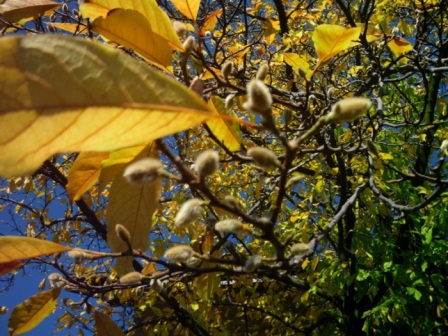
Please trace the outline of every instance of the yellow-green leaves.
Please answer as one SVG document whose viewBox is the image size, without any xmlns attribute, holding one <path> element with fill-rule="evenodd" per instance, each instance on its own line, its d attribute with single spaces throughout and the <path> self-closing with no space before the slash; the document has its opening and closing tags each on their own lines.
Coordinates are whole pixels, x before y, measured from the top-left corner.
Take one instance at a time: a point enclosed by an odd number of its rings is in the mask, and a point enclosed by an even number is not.
<svg viewBox="0 0 448 336">
<path fill-rule="evenodd" d="M 56 306 L 56 303 L 61 291 L 61 287 L 57 287 L 47 291 L 38 293 L 24 301 L 14 308 L 9 319 L 8 326 L 11 336 L 22 334 L 31 330 L 41 323 L 44 319 L 52 313 Z"/>
<path fill-rule="evenodd" d="M 6 236 L 0 237 L 0 265 L 9 263 L 20 260 L 28 259 L 44 255 L 52 254 L 71 250 L 71 248 L 55 243 L 35 238 Z"/>
<path fill-rule="evenodd" d="M 122 224 L 130 233 L 131 244 L 134 249 L 140 249 L 145 252 L 149 245 L 149 235 L 152 224 L 152 217 L 157 208 L 161 189 L 161 181 L 158 180 L 152 183 L 136 185 L 130 184 L 126 179 L 121 176 L 116 176 L 112 185 L 109 196 L 109 203 L 107 209 L 107 219 L 106 219 L 108 230 L 107 241 L 109 246 L 113 252 L 123 252 L 128 250 L 128 246 L 116 235 L 115 230 L 116 224 Z M 116 269 L 119 276 L 132 271 L 132 258 L 126 257 L 118 259 Z M 151 145 L 136 158 L 136 160 L 146 157 L 156 157 L 155 145 Z"/>
<path fill-rule="evenodd" d="M 346 28 L 341 26 L 335 25 L 324 24 L 318 26 L 314 32 L 312 37 L 318 57 L 318 62 L 316 66 L 316 70 L 320 66 L 326 63 L 339 53 L 352 47 L 355 45 L 354 41 L 358 40 L 361 30 L 359 27 L 351 28 Z"/>
<path fill-rule="evenodd" d="M 200 4 L 200 0 L 171 0 L 171 1 L 178 10 L 185 16 L 190 19 L 195 20 L 197 20 L 196 19 Z"/>
<path fill-rule="evenodd" d="M 122 330 L 118 327 L 114 321 L 107 316 L 101 313 L 96 311 L 94 314 L 95 320 L 96 335 L 99 336 L 124 336 L 124 334 Z"/>
<path fill-rule="evenodd" d="M 68 37 L 48 36 L 5 37 L 0 40 L 0 94 L 2 101 L 0 108 L 0 175 L 7 177 L 29 174 L 36 170 L 45 159 L 56 153 L 64 151 L 107 151 L 147 143 L 151 140 L 198 125 L 213 117 L 204 103 L 193 93 L 178 83 L 117 51 L 97 43 Z"/>
<path fill-rule="evenodd" d="M 61 5 L 55 1 L 43 0 L 4 0 L 0 2 L 0 16 L 3 20 L 15 23 L 25 19 L 33 19 L 33 18 L 43 14 L 47 11 L 55 9 Z M 0 27 L 4 26 L 0 21 Z"/>
</svg>

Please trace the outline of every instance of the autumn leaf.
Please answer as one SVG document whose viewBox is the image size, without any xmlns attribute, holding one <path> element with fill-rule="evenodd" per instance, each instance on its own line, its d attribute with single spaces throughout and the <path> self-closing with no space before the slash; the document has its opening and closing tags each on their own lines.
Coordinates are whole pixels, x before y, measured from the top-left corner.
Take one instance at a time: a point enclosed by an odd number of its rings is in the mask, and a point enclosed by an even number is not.
<svg viewBox="0 0 448 336">
<path fill-rule="evenodd" d="M 213 118 L 205 104 L 185 87 L 148 67 L 108 47 L 90 41 L 62 36 L 36 36 L 26 37 L 5 37 L 0 39 L 0 93 L 2 100 L 0 107 L 0 175 L 7 177 L 30 174 L 38 168 L 43 161 L 53 154 L 65 151 L 107 151 L 147 143 L 151 140 L 184 130 Z"/>
<path fill-rule="evenodd" d="M 199 33 L 201 35 L 206 35 L 204 34 L 208 31 L 212 31 L 215 27 L 218 21 L 218 19 L 222 14 L 222 10 L 218 10 L 209 14 L 205 20 Z"/>
<path fill-rule="evenodd" d="M 116 323 L 110 318 L 106 315 L 97 311 L 96 310 L 94 314 L 95 322 L 95 327 L 96 331 L 95 335 L 100 336 L 124 336 L 124 334 L 120 327 L 118 327 Z"/>
<path fill-rule="evenodd" d="M 50 290 L 38 293 L 24 301 L 14 308 L 8 322 L 8 326 L 11 336 L 25 333 L 31 330 L 41 323 L 44 319 L 50 315 L 56 307 L 56 303 L 61 291 L 61 286 Z"/>
<path fill-rule="evenodd" d="M 171 0 L 171 1 L 178 10 L 185 16 L 195 21 L 196 19 L 200 4 L 200 0 Z"/>
<path fill-rule="evenodd" d="M 68 175 L 68 182 L 66 186 L 68 196 L 71 202 L 79 200 L 85 192 L 89 190 L 92 185 L 97 182 L 100 174 L 102 161 L 107 159 L 109 156 L 109 152 L 87 152 L 83 153 L 80 153 L 73 164 Z"/>
<path fill-rule="evenodd" d="M 0 16 L 3 20 L 15 23 L 25 19 L 32 19 L 37 16 L 42 15 L 46 12 L 50 10 L 55 9 L 61 5 L 55 1 L 43 0 L 5 0 L 1 1 L 0 8 Z M 5 26 L 0 21 L 0 27 Z"/>
<path fill-rule="evenodd" d="M 242 138 L 240 130 L 239 125 L 234 122 L 223 120 L 225 119 L 215 119 L 207 122 L 207 124 L 210 130 L 216 137 L 219 140 L 229 149 L 232 151 L 236 151 L 241 148 Z M 226 115 L 227 113 L 225 109 L 224 102 L 218 97 L 212 96 L 208 103 L 210 110 L 214 113 L 218 115 Z"/>
<path fill-rule="evenodd" d="M 55 243 L 35 238 L 7 236 L 2 236 L 0 239 L 0 264 L 5 264 L 20 260 L 28 259 L 44 255 L 47 255 L 71 250 L 71 248 Z"/>
<path fill-rule="evenodd" d="M 121 224 L 126 227 L 130 234 L 132 248 L 144 251 L 149 247 L 149 237 L 152 224 L 152 217 L 158 206 L 161 189 L 161 181 L 159 180 L 152 183 L 140 185 L 132 185 L 125 179 L 120 175 L 115 177 L 110 190 L 106 221 L 108 230 L 107 241 L 109 246 L 113 252 L 122 252 L 128 249 L 126 243 L 119 239 L 115 232 L 115 228 L 116 224 Z M 121 275 L 132 271 L 132 257 L 118 258 L 116 267 L 117 273 Z M 146 157 L 157 157 L 157 152 L 154 144 L 148 146 L 140 155 L 136 157 L 136 160 Z"/>
<path fill-rule="evenodd" d="M 0 263 L 0 276 L 1 276 L 12 271 L 21 267 L 25 265 L 24 263 L 17 261 L 13 261 L 5 263 Z"/>
<path fill-rule="evenodd" d="M 353 47 L 353 41 L 358 39 L 361 32 L 360 27 L 348 28 L 336 25 L 324 24 L 317 27 L 314 32 L 312 38 L 318 57 L 318 64 L 316 65 L 316 69 L 320 66 L 328 62 L 339 53 Z"/>
<path fill-rule="evenodd" d="M 86 32 L 87 28 L 76 23 L 51 23 L 51 26 L 57 29 L 58 29 L 74 34 L 78 34 Z"/>
<path fill-rule="evenodd" d="M 305 71 L 305 75 L 307 80 L 311 80 L 310 79 L 312 75 L 312 71 L 310 68 L 308 63 L 305 58 L 296 53 L 285 53 L 283 54 L 284 58 L 284 61 L 293 68 L 294 72 L 298 73 L 297 72 L 299 68 Z"/>
<path fill-rule="evenodd" d="M 392 53 L 395 57 L 397 57 L 407 52 L 412 50 L 413 48 L 412 44 L 405 39 L 401 37 L 397 36 L 394 36 L 387 45 L 390 49 Z"/>
</svg>

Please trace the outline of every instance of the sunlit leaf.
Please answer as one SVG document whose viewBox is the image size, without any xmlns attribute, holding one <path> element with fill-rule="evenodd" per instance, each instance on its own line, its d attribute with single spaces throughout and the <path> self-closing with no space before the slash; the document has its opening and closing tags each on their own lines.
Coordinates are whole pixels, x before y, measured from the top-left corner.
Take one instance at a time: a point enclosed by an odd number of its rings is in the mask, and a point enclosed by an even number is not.
<svg viewBox="0 0 448 336">
<path fill-rule="evenodd" d="M 12 261 L 10 262 L 4 263 L 0 263 L 0 276 L 10 272 L 23 266 L 24 266 L 24 263 L 17 261 Z"/>
<path fill-rule="evenodd" d="M 109 152 L 87 152 L 79 154 L 69 172 L 68 177 L 68 182 L 66 186 L 68 196 L 71 202 L 78 200 L 93 184 L 97 182 L 100 173 L 102 161 L 109 157 Z"/>
<path fill-rule="evenodd" d="M 318 57 L 318 61 L 317 67 L 328 62 L 339 53 L 353 47 L 353 41 L 358 40 L 361 31 L 359 27 L 351 28 L 346 28 L 341 26 L 335 25 L 324 24 L 318 26 L 315 30 L 312 37 Z"/>
<path fill-rule="evenodd" d="M 71 250 L 71 248 L 48 241 L 35 238 L 22 237 L 6 236 L 2 236 L 0 239 L 0 264 L 5 264 L 20 260 L 28 259 L 44 255 L 47 255 Z"/>
<path fill-rule="evenodd" d="M 151 140 L 186 129 L 213 118 L 206 105 L 193 93 L 178 83 L 111 48 L 90 41 L 62 36 L 36 36 L 26 37 L 5 37 L 0 39 L 0 93 L 2 100 L 0 107 L 0 175 L 8 177 L 29 174 L 36 170 L 43 161 L 54 153 L 65 151 L 107 151 L 147 143 Z"/>
<path fill-rule="evenodd" d="M 110 11 L 105 18 L 99 17 L 92 22 L 92 29 L 103 36 L 107 39 L 115 42 L 133 50 L 149 61 L 167 68 L 171 63 L 171 50 L 167 41 L 158 35 L 153 33 L 151 26 L 146 18 L 141 14 L 134 10 L 115 9 Z"/>
<path fill-rule="evenodd" d="M 24 19 L 32 19 L 40 15 L 42 15 L 47 11 L 55 9 L 61 5 L 55 1 L 45 0 L 6 0 L 1 2 L 0 7 L 0 16 L 3 20 L 8 21 L 14 23 L 18 22 Z M 0 27 L 3 27 L 3 25 L 0 21 Z"/>
<path fill-rule="evenodd" d="M 87 28 L 78 24 L 72 23 L 51 23 L 51 27 L 52 26 L 55 28 L 69 32 L 73 34 L 77 34 L 86 32 Z"/>
<path fill-rule="evenodd" d="M 41 323 L 44 319 L 50 315 L 56 307 L 56 303 L 61 291 L 61 286 L 47 291 L 38 293 L 24 301 L 14 308 L 11 314 L 8 322 L 8 326 L 11 336 L 22 334 L 31 330 Z"/>
<path fill-rule="evenodd" d="M 236 151 L 240 149 L 242 140 L 241 132 L 238 124 L 222 119 L 213 119 L 215 120 L 208 121 L 207 125 L 211 131 L 226 147 L 232 151 Z M 210 110 L 217 114 L 222 115 L 226 115 L 227 113 L 225 109 L 224 102 L 218 97 L 212 96 L 208 103 Z"/>
<path fill-rule="evenodd" d="M 124 336 L 124 334 L 120 327 L 110 318 L 104 314 L 97 311 L 94 312 L 95 322 L 96 336 Z"/>
<path fill-rule="evenodd" d="M 202 35 L 203 35 L 208 31 L 212 31 L 215 27 L 218 21 L 218 19 L 222 14 L 222 10 L 217 10 L 208 15 L 206 19 L 205 19 L 199 34 Z"/>
<path fill-rule="evenodd" d="M 201 0 L 171 0 L 171 1 L 178 10 L 185 16 L 193 20 L 196 20 L 197 15 L 199 8 Z"/>
<path fill-rule="evenodd" d="M 127 228 L 130 234 L 132 247 L 144 251 L 149 247 L 149 235 L 152 224 L 152 217 L 158 206 L 161 189 L 161 180 L 149 184 L 139 185 L 131 185 L 122 176 L 116 176 L 113 182 L 110 192 L 106 219 L 108 230 L 107 241 L 109 246 L 113 252 L 122 252 L 128 249 L 126 244 L 118 238 L 115 232 L 115 228 L 116 224 L 122 224 Z M 124 274 L 132 271 L 132 258 L 127 257 L 118 259 L 116 267 L 118 274 Z M 136 159 L 147 157 L 157 157 L 157 153 L 154 144 L 148 146 Z"/>
<path fill-rule="evenodd" d="M 306 79 L 309 81 L 312 75 L 312 71 L 310 68 L 308 63 L 305 58 L 296 53 L 285 53 L 283 54 L 284 58 L 284 61 L 289 65 L 293 67 L 294 72 L 298 73 L 297 72 L 300 67 L 306 74 Z"/>
<path fill-rule="evenodd" d="M 407 52 L 412 50 L 413 48 L 412 44 L 402 37 L 394 36 L 388 44 L 387 44 L 394 56 L 397 57 Z"/>
</svg>

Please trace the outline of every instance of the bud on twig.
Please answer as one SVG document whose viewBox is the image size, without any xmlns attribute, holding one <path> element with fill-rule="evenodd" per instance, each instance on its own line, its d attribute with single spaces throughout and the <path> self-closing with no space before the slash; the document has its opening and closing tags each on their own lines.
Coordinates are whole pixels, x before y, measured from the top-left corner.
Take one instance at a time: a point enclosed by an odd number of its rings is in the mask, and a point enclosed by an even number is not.
<svg viewBox="0 0 448 336">
<path fill-rule="evenodd" d="M 351 97 L 339 101 L 333 105 L 331 112 L 326 116 L 325 121 L 333 123 L 340 122 L 351 122 L 361 117 L 371 107 L 372 103 L 369 99 L 361 97 Z"/>
<path fill-rule="evenodd" d="M 235 94 L 229 94 L 225 99 L 225 107 L 227 110 L 233 108 L 233 107 L 235 104 Z"/>
<path fill-rule="evenodd" d="M 195 45 L 195 41 L 193 37 L 191 36 L 190 36 L 184 41 L 183 46 L 184 50 L 184 54 L 188 55 L 189 54 L 190 54 L 192 50 L 193 50 Z"/>
<path fill-rule="evenodd" d="M 173 26 L 175 31 L 179 38 L 183 38 L 186 34 L 187 33 L 187 29 L 186 25 L 182 22 L 178 21 L 173 21 Z"/>
<path fill-rule="evenodd" d="M 186 245 L 180 245 L 169 248 L 164 255 L 167 260 L 173 260 L 171 261 L 186 263 L 193 256 L 194 252 L 192 248 L 190 246 Z"/>
<path fill-rule="evenodd" d="M 202 213 L 202 206 L 204 203 L 204 201 L 200 199 L 195 198 L 185 202 L 181 207 L 175 218 L 175 222 L 174 223 L 176 227 L 180 228 L 185 227 L 189 225 L 201 217 Z"/>
<path fill-rule="evenodd" d="M 228 78 L 233 71 L 234 66 L 233 63 L 234 62 L 228 61 L 223 64 L 221 68 L 221 72 L 225 80 L 228 81 L 229 78 Z"/>
<path fill-rule="evenodd" d="M 239 207 L 239 203 L 236 197 L 235 197 L 231 195 L 226 195 L 224 198 L 225 201 L 234 207 L 237 208 Z"/>
<path fill-rule="evenodd" d="M 127 228 L 123 225 L 121 224 L 117 224 L 115 227 L 115 229 L 117 237 L 127 245 L 129 249 L 132 249 L 131 238 L 130 233 Z"/>
<path fill-rule="evenodd" d="M 264 64 L 263 63 L 257 72 L 256 76 L 256 80 L 257 79 L 261 81 L 264 81 L 266 78 L 268 74 L 269 70 L 269 66 L 265 63 Z"/>
<path fill-rule="evenodd" d="M 281 168 L 281 164 L 275 155 L 272 151 L 266 148 L 262 147 L 251 147 L 247 152 L 248 155 L 252 157 L 255 163 L 260 167 L 266 169 L 268 169 L 276 167 Z"/>
<path fill-rule="evenodd" d="M 217 152 L 213 150 L 206 150 L 197 156 L 195 163 L 195 169 L 198 175 L 201 179 L 207 176 L 214 174 L 218 170 L 219 166 L 219 156 Z"/>
<path fill-rule="evenodd" d="M 255 112 L 261 114 L 270 114 L 270 109 L 273 102 L 271 94 L 267 86 L 260 80 L 257 79 L 253 79 L 248 83 L 247 87 L 248 101 L 244 104 L 244 108 L 250 111 Z"/>
<path fill-rule="evenodd" d="M 124 170 L 123 176 L 129 183 L 137 185 L 147 183 L 152 183 L 160 177 L 163 172 L 163 166 L 161 161 L 157 159 L 153 158 L 146 158 L 139 160 L 132 163 Z"/>
<path fill-rule="evenodd" d="M 312 251 L 309 245 L 310 244 L 301 243 L 297 243 L 291 246 L 291 254 L 294 255 L 305 255 Z"/>
<path fill-rule="evenodd" d="M 130 285 L 132 284 L 136 284 L 140 283 L 142 278 L 144 277 L 141 273 L 137 272 L 134 271 L 126 274 L 121 277 L 120 276 L 119 283 L 122 284 L 126 284 Z"/>
<path fill-rule="evenodd" d="M 246 272 L 251 273 L 255 271 L 262 263 L 262 257 L 259 255 L 253 255 L 247 259 L 245 264 L 244 269 Z"/>
<path fill-rule="evenodd" d="M 244 228 L 243 224 L 239 220 L 233 219 L 228 219 L 217 222 L 214 227 L 216 231 L 223 233 L 234 233 Z"/>
</svg>

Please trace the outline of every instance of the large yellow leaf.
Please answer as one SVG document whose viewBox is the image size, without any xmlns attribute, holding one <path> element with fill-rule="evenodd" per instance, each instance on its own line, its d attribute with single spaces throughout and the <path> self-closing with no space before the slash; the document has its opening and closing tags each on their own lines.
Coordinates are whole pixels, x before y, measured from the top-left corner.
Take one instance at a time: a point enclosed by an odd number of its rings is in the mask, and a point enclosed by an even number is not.
<svg viewBox="0 0 448 336">
<path fill-rule="evenodd" d="M 91 188 L 93 184 L 97 182 L 100 174 L 101 166 L 102 161 L 107 159 L 109 156 L 109 152 L 86 152 L 84 153 L 80 153 L 73 164 L 68 175 L 68 182 L 66 186 L 67 193 L 71 202 L 79 200 L 84 193 Z"/>
<path fill-rule="evenodd" d="M 5 264 L 20 260 L 28 259 L 44 255 L 52 254 L 71 250 L 71 248 L 52 242 L 34 238 L 6 236 L 2 236 L 0 239 L 0 264 Z"/>
<path fill-rule="evenodd" d="M 348 28 L 336 25 L 324 24 L 318 26 L 315 30 L 312 37 L 317 54 L 319 59 L 316 68 L 326 63 L 339 53 L 354 46 L 353 41 L 358 40 L 361 31 L 360 27 Z"/>
<path fill-rule="evenodd" d="M 413 47 L 411 43 L 402 37 L 394 36 L 388 44 L 387 44 L 394 56 L 397 57 L 413 49 Z"/>
<path fill-rule="evenodd" d="M 61 291 L 61 286 L 47 291 L 41 292 L 27 299 L 14 308 L 8 322 L 8 326 L 11 336 L 22 334 L 33 329 L 38 325 L 48 316 L 52 313 L 56 306 L 56 303 Z"/>
<path fill-rule="evenodd" d="M 36 170 L 44 160 L 55 153 L 66 151 L 108 151 L 140 144 L 195 126 L 215 117 L 197 95 L 175 81 L 113 49 L 91 41 L 62 36 L 37 35 L 26 37 L 4 37 L 0 39 L 0 130 L 0 175 L 7 177 L 29 174 Z"/>
<path fill-rule="evenodd" d="M 306 76 L 305 74 L 307 80 L 311 80 L 310 79 L 312 75 L 312 72 L 306 59 L 296 53 L 285 53 L 283 54 L 284 58 L 284 61 L 293 68 L 294 72 L 298 73 L 297 72 L 299 67 L 300 68 L 304 71 L 305 71 Z"/>
<path fill-rule="evenodd" d="M 121 328 L 111 319 L 107 316 L 97 311 L 96 310 L 94 314 L 95 320 L 95 327 L 96 331 L 95 335 L 98 336 L 124 336 L 124 334 Z"/>
<path fill-rule="evenodd" d="M 155 0 L 87 0 L 84 4 L 79 7 L 84 17 L 89 17 L 92 21 L 99 16 L 105 17 L 108 11 L 116 8 L 136 10 L 146 18 L 152 29 L 153 33 L 158 35 L 163 39 L 164 39 L 174 48 L 181 51 L 183 50 L 182 44 L 167 14 L 160 8 Z"/>
<path fill-rule="evenodd" d="M 149 61 L 166 69 L 171 63 L 171 50 L 167 41 L 156 34 L 154 34 L 148 21 L 142 14 L 134 10 L 115 9 L 110 11 L 106 17 L 107 18 L 99 17 L 92 22 L 92 30 L 100 34 L 107 39 L 129 48 L 133 50 Z"/>
<path fill-rule="evenodd" d="M 108 230 L 107 241 L 109 246 L 113 252 L 122 252 L 128 249 L 127 245 L 116 236 L 115 229 L 116 224 L 123 224 L 128 230 L 131 237 L 131 244 L 134 249 L 140 249 L 145 252 L 149 246 L 149 237 L 152 224 L 152 217 L 158 206 L 161 189 L 161 181 L 159 180 L 149 184 L 137 185 L 131 185 L 120 175 L 115 177 L 110 191 L 107 209 L 106 221 Z M 118 258 L 116 267 L 117 273 L 121 275 L 132 271 L 132 257 Z M 157 153 L 154 144 L 150 144 L 135 160 L 145 157 L 157 157 Z"/>
<path fill-rule="evenodd" d="M 227 121 L 222 119 L 215 119 L 207 122 L 207 125 L 212 133 L 229 149 L 232 151 L 238 151 L 241 147 L 242 137 L 240 132 L 239 125 L 234 122 Z M 209 107 L 211 111 L 218 115 L 226 115 L 225 105 L 223 101 L 218 96 L 212 96 L 208 103 Z"/>
<path fill-rule="evenodd" d="M 24 19 L 31 19 L 38 16 L 43 14 L 47 11 L 55 9 L 61 5 L 55 1 L 43 0 L 5 0 L 0 2 L 0 16 L 3 20 L 8 21 L 14 23 L 18 22 Z M 3 27 L 3 25 L 0 21 L 0 27 Z"/>
<path fill-rule="evenodd" d="M 171 0 L 171 1 L 178 10 L 185 16 L 193 20 L 196 20 L 197 15 L 200 5 L 200 0 Z"/>
</svg>

